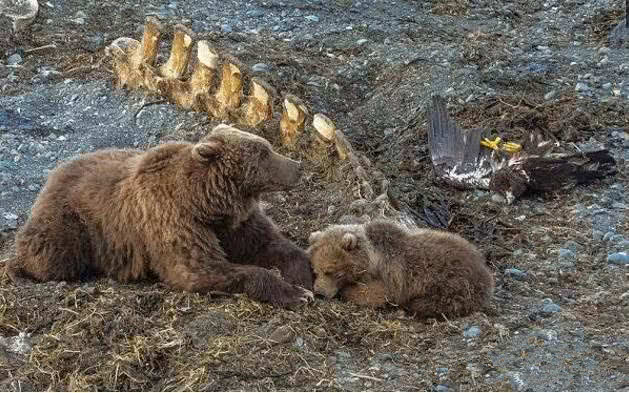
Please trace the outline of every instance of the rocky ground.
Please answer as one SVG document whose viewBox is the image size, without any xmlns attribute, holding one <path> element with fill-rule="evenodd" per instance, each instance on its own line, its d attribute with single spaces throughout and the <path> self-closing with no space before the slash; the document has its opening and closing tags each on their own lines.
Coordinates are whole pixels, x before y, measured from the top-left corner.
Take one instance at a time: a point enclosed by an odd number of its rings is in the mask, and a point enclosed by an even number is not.
<svg viewBox="0 0 629 393">
<path fill-rule="evenodd" d="M 498 280 L 495 298 L 484 312 L 453 321 L 414 321 L 394 307 L 379 312 L 321 299 L 299 311 L 281 310 L 240 297 L 217 298 L 171 291 L 157 283 L 122 285 L 106 280 L 84 283 L 49 283 L 17 288 L 9 281 L 0 262 L 0 389 L 5 390 L 408 390 L 608 390 L 629 391 L 629 307 L 627 163 L 629 159 L 629 46 L 614 29 L 623 19 L 624 3 L 619 0 L 537 1 L 351 1 L 198 1 L 144 2 L 52 0 L 43 2 L 35 23 L 15 37 L 6 22 L 0 25 L 0 244 L 9 256 L 14 230 L 23 223 L 48 173 L 60 160 L 103 147 L 147 147 L 168 139 L 196 140 L 208 127 L 204 114 L 183 112 L 166 103 L 142 108 L 147 99 L 140 93 L 113 89 L 110 61 L 104 56 L 104 47 L 120 35 L 140 39 L 145 14 L 158 15 L 166 25 L 183 22 L 222 51 L 235 55 L 282 93 L 293 93 L 308 102 L 312 111 L 326 113 L 389 180 L 391 194 L 416 211 L 446 210 L 446 227 L 476 242 L 485 252 Z M 530 195 L 510 207 L 494 202 L 485 191 L 458 191 L 443 186 L 432 174 L 426 139 L 425 111 L 432 93 L 444 94 L 454 117 L 464 126 L 484 127 L 515 141 L 534 130 L 558 142 L 565 152 L 603 143 L 617 158 L 618 174 L 597 183 L 550 195 Z M 266 202 L 268 212 L 292 239 L 304 246 L 310 232 L 362 211 L 349 211 L 347 180 L 309 163 L 302 187 L 291 192 L 271 195 Z M 168 33 L 161 46 L 160 63 L 168 53 Z"/>
</svg>

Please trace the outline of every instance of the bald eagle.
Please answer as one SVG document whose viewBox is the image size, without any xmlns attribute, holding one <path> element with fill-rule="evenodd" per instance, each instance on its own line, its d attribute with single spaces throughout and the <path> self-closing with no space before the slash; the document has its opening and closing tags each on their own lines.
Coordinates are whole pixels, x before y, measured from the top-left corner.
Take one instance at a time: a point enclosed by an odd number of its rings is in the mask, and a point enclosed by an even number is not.
<svg viewBox="0 0 629 393">
<path fill-rule="evenodd" d="M 471 189 L 477 188 L 489 190 L 502 196 L 510 204 L 526 192 L 549 192 L 572 188 L 578 184 L 587 183 L 616 172 L 615 161 L 606 149 L 570 154 L 550 154 L 556 145 L 548 141 L 544 141 L 539 134 L 531 133 L 520 149 L 509 155 L 497 149 L 488 149 L 481 147 L 482 129 L 460 129 L 448 115 L 445 100 L 437 95 L 433 95 L 429 118 L 428 138 L 433 166 L 437 175 L 448 183 L 460 188 Z M 496 144 L 483 143 L 490 147 Z"/>
</svg>

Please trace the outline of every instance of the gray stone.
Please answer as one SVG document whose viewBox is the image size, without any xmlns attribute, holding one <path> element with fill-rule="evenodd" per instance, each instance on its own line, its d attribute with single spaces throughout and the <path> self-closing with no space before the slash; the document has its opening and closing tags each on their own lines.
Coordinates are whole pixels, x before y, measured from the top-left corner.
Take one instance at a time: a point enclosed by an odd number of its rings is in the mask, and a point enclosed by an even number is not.
<svg viewBox="0 0 629 393">
<path fill-rule="evenodd" d="M 445 367 L 441 367 L 443 368 L 436 368 L 436 371 L 437 375 L 442 376 L 448 373 L 449 369 Z"/>
<path fill-rule="evenodd" d="M 449 392 L 450 390 L 448 386 L 446 385 L 440 384 L 436 386 L 435 389 L 438 392 Z"/>
<path fill-rule="evenodd" d="M 608 263 L 619 265 L 625 265 L 629 264 L 629 254 L 626 253 L 628 252 L 618 252 L 616 253 L 612 253 L 608 255 L 607 260 Z"/>
<path fill-rule="evenodd" d="M 613 244 L 621 243 L 621 242 L 625 240 L 624 236 L 620 234 L 615 234 L 609 238 L 609 242 Z"/>
<path fill-rule="evenodd" d="M 557 94 L 557 90 L 554 89 L 544 95 L 544 100 L 548 100 L 546 101 L 553 99 Z"/>
<path fill-rule="evenodd" d="M 564 244 L 563 248 L 571 251 L 576 254 L 578 250 L 580 250 L 582 246 L 576 242 L 571 240 L 569 241 L 568 241 Z"/>
<path fill-rule="evenodd" d="M 616 234 L 614 231 L 609 231 L 606 233 L 605 234 L 603 238 L 603 241 L 609 242 Z"/>
<path fill-rule="evenodd" d="M 582 82 L 578 82 L 575 87 L 575 91 L 580 92 L 590 91 L 590 88 L 586 83 Z"/>
<path fill-rule="evenodd" d="M 547 298 L 543 300 L 542 313 L 548 315 L 555 313 L 557 313 L 561 311 L 561 307 L 558 305 L 552 302 L 552 300 L 548 298 Z"/>
<path fill-rule="evenodd" d="M 596 229 L 593 229 L 592 232 L 592 236 L 593 240 L 597 241 L 601 241 L 603 238 L 604 237 L 604 233 L 603 232 Z"/>
<path fill-rule="evenodd" d="M 7 60 L 7 64 L 10 65 L 15 65 L 20 64 L 23 60 L 21 55 L 16 53 L 16 54 L 11 55 Z"/>
<path fill-rule="evenodd" d="M 252 66 L 252 71 L 255 72 L 269 72 L 270 70 L 270 66 L 264 63 L 257 63 Z"/>
<path fill-rule="evenodd" d="M 471 338 L 477 337 L 480 335 L 481 331 L 479 327 L 475 326 L 472 326 L 464 330 L 464 337 Z"/>
<path fill-rule="evenodd" d="M 560 250 L 559 248 L 559 259 L 560 261 L 573 262 L 576 258 L 576 253 L 573 251 L 569 249 L 565 248 L 561 248 Z"/>
<path fill-rule="evenodd" d="M 527 273 L 520 270 L 516 268 L 510 268 L 505 270 L 505 275 L 513 279 L 521 281 L 522 280 L 526 279 L 527 275 Z"/>
<path fill-rule="evenodd" d="M 104 46 L 104 38 L 103 34 L 98 33 L 86 37 L 86 44 L 84 45 L 85 49 L 91 52 L 94 52 L 100 49 Z"/>
<path fill-rule="evenodd" d="M 305 16 L 304 18 L 310 21 L 315 22 L 319 22 L 319 17 L 315 15 L 307 15 L 309 16 Z"/>
<path fill-rule="evenodd" d="M 362 46 L 362 45 L 367 43 L 369 41 L 366 39 L 359 39 L 356 43 L 358 44 L 356 45 Z"/>
<path fill-rule="evenodd" d="M 498 193 L 494 193 L 493 195 L 492 193 L 491 199 L 493 202 L 500 203 L 505 203 L 506 201 L 504 197 L 500 194 Z"/>
<path fill-rule="evenodd" d="M 233 31 L 232 27 L 228 24 L 222 24 L 221 26 L 221 30 L 225 33 L 229 33 L 233 32 Z"/>
</svg>

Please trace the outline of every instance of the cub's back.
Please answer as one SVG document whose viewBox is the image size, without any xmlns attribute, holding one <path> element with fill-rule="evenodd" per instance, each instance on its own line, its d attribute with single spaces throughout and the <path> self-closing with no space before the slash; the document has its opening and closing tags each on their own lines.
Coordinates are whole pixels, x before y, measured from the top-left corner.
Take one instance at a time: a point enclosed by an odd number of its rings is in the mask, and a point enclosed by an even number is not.
<svg viewBox="0 0 629 393">
<path fill-rule="evenodd" d="M 414 265 L 408 267 L 417 268 L 438 275 L 444 275 L 443 279 L 455 276 L 463 276 L 479 284 L 491 286 L 491 273 L 485 262 L 485 258 L 476 246 L 459 235 L 442 231 L 420 229 L 409 234 L 407 252 L 408 258 L 406 259 L 408 263 Z"/>
</svg>

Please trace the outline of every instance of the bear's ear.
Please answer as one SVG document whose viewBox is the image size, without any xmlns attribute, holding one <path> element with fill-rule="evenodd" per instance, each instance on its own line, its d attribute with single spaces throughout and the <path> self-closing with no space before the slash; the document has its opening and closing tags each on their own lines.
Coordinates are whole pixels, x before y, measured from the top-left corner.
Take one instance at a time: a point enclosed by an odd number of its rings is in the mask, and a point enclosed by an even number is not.
<svg viewBox="0 0 629 393">
<path fill-rule="evenodd" d="M 210 161 L 215 159 L 219 157 L 222 151 L 222 142 L 215 140 L 210 140 L 205 142 L 199 143 L 194 146 L 192 150 L 192 154 L 194 158 L 200 161 Z"/>
<path fill-rule="evenodd" d="M 308 240 L 310 245 L 312 245 L 320 239 L 322 235 L 322 232 L 320 231 L 314 231 L 316 232 L 312 232 Z"/>
<path fill-rule="evenodd" d="M 342 240 L 342 244 L 343 248 L 347 251 L 351 251 L 352 250 L 357 246 L 358 240 L 355 234 L 351 233 L 346 233 L 345 235 L 344 233 Z"/>
</svg>

